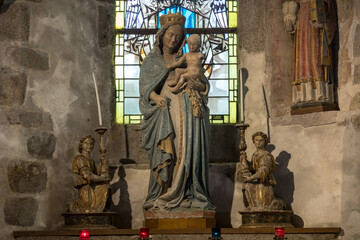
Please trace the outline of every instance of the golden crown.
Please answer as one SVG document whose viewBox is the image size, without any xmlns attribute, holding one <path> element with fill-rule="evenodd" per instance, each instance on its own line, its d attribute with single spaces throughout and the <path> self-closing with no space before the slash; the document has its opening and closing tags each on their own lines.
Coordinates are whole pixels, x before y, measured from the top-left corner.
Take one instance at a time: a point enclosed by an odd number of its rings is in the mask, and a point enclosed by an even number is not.
<svg viewBox="0 0 360 240">
<path fill-rule="evenodd" d="M 184 25 L 186 18 L 179 12 L 175 13 L 177 14 L 168 13 L 170 14 L 165 14 L 161 16 L 160 17 L 160 22 L 161 26 L 164 26 L 166 24 L 177 24 Z"/>
</svg>

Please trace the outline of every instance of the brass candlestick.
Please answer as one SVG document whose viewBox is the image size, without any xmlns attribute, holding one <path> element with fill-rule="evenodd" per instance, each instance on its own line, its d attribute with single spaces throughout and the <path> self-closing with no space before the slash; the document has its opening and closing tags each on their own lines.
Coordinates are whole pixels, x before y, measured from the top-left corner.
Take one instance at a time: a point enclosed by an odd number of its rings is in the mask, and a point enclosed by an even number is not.
<svg viewBox="0 0 360 240">
<path fill-rule="evenodd" d="M 247 124 L 242 123 L 240 124 L 236 124 L 236 127 L 240 129 L 240 145 L 239 143 L 240 154 L 245 154 L 245 152 L 247 148 L 245 137 L 245 130 L 250 126 Z"/>
<path fill-rule="evenodd" d="M 94 131 L 98 133 L 100 137 L 100 139 L 99 150 L 102 156 L 105 156 L 106 152 L 105 146 L 104 143 L 104 139 L 103 137 L 105 133 L 107 130 L 107 128 L 105 127 L 99 127 L 94 130 Z"/>
</svg>

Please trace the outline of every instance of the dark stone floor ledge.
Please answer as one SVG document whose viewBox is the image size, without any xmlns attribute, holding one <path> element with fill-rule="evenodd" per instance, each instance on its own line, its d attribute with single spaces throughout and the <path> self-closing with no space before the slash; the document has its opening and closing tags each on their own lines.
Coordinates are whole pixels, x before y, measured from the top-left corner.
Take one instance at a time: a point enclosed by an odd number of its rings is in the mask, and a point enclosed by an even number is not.
<svg viewBox="0 0 360 240">
<path fill-rule="evenodd" d="M 13 231 L 13 237 L 21 239 L 73 239 L 69 236 L 79 237 L 79 230 L 45 230 L 43 231 Z M 318 235 L 326 235 L 328 236 L 320 239 L 337 239 L 337 236 L 341 233 L 341 228 L 336 227 L 334 228 L 285 228 L 285 234 L 289 240 L 294 239 L 298 239 L 295 235 L 308 235 L 308 239 L 319 239 Z M 186 235 L 191 235 L 195 239 L 206 239 L 211 236 L 211 229 L 170 229 L 166 230 L 162 229 L 150 229 L 150 234 L 154 240 L 159 239 L 166 235 L 166 239 L 169 239 L 169 235 L 185 236 L 180 239 L 187 239 Z M 90 231 L 90 239 L 108 239 L 113 239 L 109 237 L 120 236 L 126 237 L 124 236 L 133 237 L 139 235 L 139 229 L 94 229 Z M 257 234 L 263 234 L 271 236 L 274 234 L 274 228 L 240 228 L 236 229 L 232 228 L 222 228 L 221 231 L 223 239 L 233 239 L 233 235 L 253 235 L 255 240 Z M 249 240 L 253 238 L 245 238 Z"/>
</svg>

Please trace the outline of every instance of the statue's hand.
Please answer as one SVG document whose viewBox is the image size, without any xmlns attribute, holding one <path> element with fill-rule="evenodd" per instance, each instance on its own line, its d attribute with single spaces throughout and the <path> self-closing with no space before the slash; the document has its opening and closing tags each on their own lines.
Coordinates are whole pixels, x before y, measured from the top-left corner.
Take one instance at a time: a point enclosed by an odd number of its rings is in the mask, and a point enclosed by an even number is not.
<svg viewBox="0 0 360 240">
<path fill-rule="evenodd" d="M 242 176 L 242 180 L 241 178 L 242 182 L 244 182 L 245 183 L 251 181 L 250 177 L 251 178 L 250 176 Z"/>
<path fill-rule="evenodd" d="M 188 81 L 188 86 L 191 90 L 192 89 L 199 91 L 205 91 L 205 84 L 204 84 L 198 80 L 190 79 Z"/>
<path fill-rule="evenodd" d="M 107 173 L 104 173 L 103 175 L 102 173 L 100 177 L 104 180 L 102 181 L 109 182 L 111 180 L 109 174 Z"/>
<path fill-rule="evenodd" d="M 157 105 L 159 108 L 163 109 L 167 108 L 167 103 L 164 97 L 160 95 L 154 95 L 152 99 Z"/>
<path fill-rule="evenodd" d="M 316 28 L 321 29 L 324 27 L 324 24 L 316 21 L 310 21 L 311 25 Z"/>
<path fill-rule="evenodd" d="M 285 20 L 285 28 L 287 32 L 294 32 L 294 24 L 290 19 L 286 19 L 288 20 Z"/>
</svg>

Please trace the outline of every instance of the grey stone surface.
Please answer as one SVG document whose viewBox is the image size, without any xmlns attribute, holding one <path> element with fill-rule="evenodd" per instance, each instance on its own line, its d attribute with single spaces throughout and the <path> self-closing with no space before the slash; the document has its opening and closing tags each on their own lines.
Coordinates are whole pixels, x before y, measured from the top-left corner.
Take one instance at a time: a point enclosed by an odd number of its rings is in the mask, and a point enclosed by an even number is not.
<svg viewBox="0 0 360 240">
<path fill-rule="evenodd" d="M 360 57 L 360 25 L 359 23 L 356 27 L 354 39 L 353 56 L 356 57 Z"/>
<path fill-rule="evenodd" d="M 22 112 L 20 113 L 19 114 L 19 121 L 22 126 L 27 127 L 38 127 L 42 125 L 43 121 L 42 117 L 42 113 L 36 112 Z"/>
<path fill-rule="evenodd" d="M 360 65 L 356 65 L 354 71 L 354 84 L 359 84 L 360 82 Z"/>
<path fill-rule="evenodd" d="M 97 0 L 95 1 L 102 2 L 111 4 L 115 4 L 115 1 L 111 0 Z"/>
<path fill-rule="evenodd" d="M 7 118 L 9 122 L 11 125 L 15 125 L 20 124 L 19 117 L 19 112 L 17 111 L 10 111 L 7 116 Z"/>
<path fill-rule="evenodd" d="M 272 127 L 297 125 L 297 124 L 301 125 L 306 128 L 307 127 L 319 126 L 337 123 L 337 121 L 338 111 L 330 111 L 326 112 L 323 112 L 307 114 L 299 115 L 288 116 L 278 117 L 271 118 L 271 123 Z"/>
<path fill-rule="evenodd" d="M 32 226 L 34 223 L 38 208 L 38 203 L 35 199 L 27 197 L 23 198 L 8 198 L 6 199 L 3 211 L 4 211 L 5 222 L 10 225 L 23 226 L 23 227 L 28 226 Z"/>
<path fill-rule="evenodd" d="M 13 70 L 9 68 L 3 68 L 5 67 L 1 68 L 0 69 L 0 105 L 8 106 L 15 105 L 19 105 L 23 104 L 25 96 L 26 89 L 27 83 L 27 77 L 24 73 Z"/>
<path fill-rule="evenodd" d="M 13 63 L 17 64 L 21 66 L 38 70 L 48 70 L 49 68 L 49 63 L 48 54 L 28 48 L 21 47 L 17 47 L 15 48 L 11 48 L 7 49 L 7 53 L 10 57 Z"/>
<path fill-rule="evenodd" d="M 355 110 L 360 109 L 360 92 L 358 92 L 351 100 L 349 108 L 349 110 Z"/>
<path fill-rule="evenodd" d="M 356 131 L 360 131 L 360 115 L 354 115 L 352 116 L 351 117 L 351 122 L 353 126 Z"/>
<path fill-rule="evenodd" d="M 2 14 L 0 10 L 0 41 L 28 41 L 29 35 L 30 21 L 29 10 L 27 6 L 23 4 L 19 3 L 20 4 L 11 4 L 7 11 Z"/>
<path fill-rule="evenodd" d="M 264 51 L 265 43 L 265 0 L 247 1 L 249 0 L 239 0 L 238 3 L 238 25 L 240 33 L 238 39 L 238 43 L 240 48 L 244 49 L 249 52 L 255 52 Z"/>
<path fill-rule="evenodd" d="M 268 78 L 269 90 L 265 89 L 269 109 L 271 117 L 284 116 L 289 114 L 292 97 L 292 86 L 291 84 L 293 76 L 293 42 L 290 35 L 285 29 L 283 21 L 282 4 L 281 0 L 265 1 L 266 11 L 266 25 L 264 29 L 266 33 L 265 40 L 266 69 Z"/>
<path fill-rule="evenodd" d="M 55 136 L 51 133 L 43 132 L 30 137 L 27 141 L 27 147 L 29 154 L 33 157 L 41 159 L 51 159 L 54 151 L 55 150 L 56 140 Z"/>
<path fill-rule="evenodd" d="M 112 46 L 114 41 L 115 34 L 114 29 L 114 20 L 115 6 L 98 6 L 98 34 L 99 46 L 101 47 Z"/>
<path fill-rule="evenodd" d="M 120 163 L 125 164 L 130 164 L 135 163 L 140 164 L 149 163 L 146 154 L 146 150 L 141 147 L 143 137 L 143 133 L 138 125 L 113 125 L 110 131 L 109 136 L 107 143 L 107 148 L 109 153 L 111 153 L 109 161 L 116 166 Z"/>
<path fill-rule="evenodd" d="M 210 162 L 234 162 L 239 160 L 236 158 L 238 150 L 238 146 L 236 140 L 238 133 L 238 129 L 233 125 L 217 125 L 215 124 L 211 126 L 210 153 Z"/>
<path fill-rule="evenodd" d="M 234 184 L 236 164 L 210 164 L 209 171 L 209 186 L 210 196 L 213 202 L 216 207 L 216 212 L 215 216 L 216 220 L 218 226 L 225 227 L 231 227 L 231 212 L 233 201 L 235 184 Z"/>
<path fill-rule="evenodd" d="M 46 189 L 47 179 L 47 170 L 46 166 L 42 163 L 33 162 L 17 160 L 18 161 L 11 161 L 7 168 L 8 172 L 7 172 L 9 184 L 12 191 L 20 193 L 37 193 L 42 191 Z"/>
</svg>

